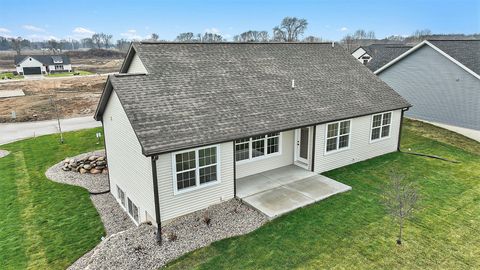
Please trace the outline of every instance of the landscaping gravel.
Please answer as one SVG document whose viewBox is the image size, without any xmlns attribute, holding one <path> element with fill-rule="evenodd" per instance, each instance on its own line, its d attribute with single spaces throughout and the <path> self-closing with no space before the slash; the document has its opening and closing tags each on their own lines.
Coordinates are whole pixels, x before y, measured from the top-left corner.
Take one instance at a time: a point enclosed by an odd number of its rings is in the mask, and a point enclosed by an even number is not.
<svg viewBox="0 0 480 270">
<path fill-rule="evenodd" d="M 2 158 L 6 156 L 10 153 L 9 151 L 0 149 L 0 158 Z"/>
<path fill-rule="evenodd" d="M 156 230 L 154 226 L 144 223 L 139 226 L 113 235 L 103 241 L 87 254 L 72 265 L 69 269 L 157 269 L 163 266 L 168 262 L 188 252 L 207 245 L 218 240 L 248 233 L 258 228 L 267 221 L 266 217 L 236 199 L 232 199 L 226 202 L 212 206 L 206 209 L 175 219 L 166 225 L 162 227 L 163 232 L 162 237 L 163 241 L 162 245 L 156 244 Z M 203 221 L 207 212 L 211 221 L 209 226 Z M 174 241 L 168 240 L 173 234 L 178 238 Z"/>
</svg>

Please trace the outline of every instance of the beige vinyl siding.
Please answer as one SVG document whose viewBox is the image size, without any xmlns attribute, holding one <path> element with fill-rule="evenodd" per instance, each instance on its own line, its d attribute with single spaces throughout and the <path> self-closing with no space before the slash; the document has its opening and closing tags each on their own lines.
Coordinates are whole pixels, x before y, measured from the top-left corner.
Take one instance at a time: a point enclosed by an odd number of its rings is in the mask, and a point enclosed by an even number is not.
<svg viewBox="0 0 480 270">
<path fill-rule="evenodd" d="M 129 66 L 128 69 L 127 73 L 147 73 L 147 71 L 140 58 L 137 53 L 135 53 Z"/>
<path fill-rule="evenodd" d="M 392 116 L 390 132 L 390 137 L 375 141 L 370 142 L 370 137 L 372 121 L 372 115 L 365 116 L 351 119 L 351 124 L 350 143 L 349 148 L 341 151 L 325 154 L 326 132 L 326 124 L 317 125 L 316 129 L 315 160 L 314 171 L 320 173 L 368 159 L 388 153 L 396 151 L 397 149 L 399 130 L 401 115 L 401 110 L 392 111 Z"/>
<path fill-rule="evenodd" d="M 236 170 L 236 174 L 237 178 L 240 178 L 255 174 L 266 171 L 285 166 L 293 164 L 294 137 L 294 130 L 290 130 L 282 133 L 281 142 L 281 154 L 264 158 L 250 160 L 246 162 L 237 162 Z"/>
<path fill-rule="evenodd" d="M 176 194 L 174 194 L 174 183 L 172 161 L 173 154 L 169 153 L 160 155 L 157 161 L 157 169 L 159 193 L 161 218 L 162 221 L 166 221 L 176 217 L 181 216 L 199 210 L 203 209 L 211 205 L 233 198 L 234 194 L 233 161 L 233 142 L 228 142 L 217 145 L 220 149 L 220 182 L 215 184 Z"/>
<path fill-rule="evenodd" d="M 103 122 L 108 160 L 111 193 L 118 199 L 117 188 L 117 184 L 125 193 L 126 197 L 130 198 L 135 205 L 139 208 L 139 221 L 142 222 L 148 220 L 145 210 L 151 218 L 155 216 L 154 205 L 153 184 L 151 166 L 151 159 L 146 157 L 142 154 L 141 147 L 126 115 L 114 90 L 110 97 L 103 115 Z"/>
</svg>

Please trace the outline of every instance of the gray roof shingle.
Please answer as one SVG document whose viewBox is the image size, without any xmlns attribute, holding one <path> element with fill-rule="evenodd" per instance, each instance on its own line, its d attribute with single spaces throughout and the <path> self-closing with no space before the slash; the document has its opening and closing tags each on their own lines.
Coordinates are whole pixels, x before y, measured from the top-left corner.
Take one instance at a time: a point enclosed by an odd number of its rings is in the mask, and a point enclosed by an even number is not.
<svg viewBox="0 0 480 270">
<path fill-rule="evenodd" d="M 371 45 L 361 47 L 373 58 L 366 65 L 370 70 L 375 71 L 396 58 L 407 51 L 413 47 L 411 46 L 398 44 L 373 44 Z"/>
<path fill-rule="evenodd" d="M 468 68 L 480 76 L 480 40 L 427 40 L 432 44 Z"/>
<path fill-rule="evenodd" d="M 70 64 L 70 59 L 68 56 L 64 55 L 15 55 L 14 60 L 15 65 L 19 64 L 21 62 L 27 57 L 31 57 L 37 60 L 43 64 L 46 65 L 54 65 L 57 63 L 54 63 L 54 58 L 57 59 L 61 59 L 64 61 L 61 64 L 66 64 L 64 65 Z M 58 63 L 56 64 L 60 64 L 60 63 Z"/>
<path fill-rule="evenodd" d="M 204 145 L 228 141 L 254 135 L 285 130 L 384 111 L 408 107 L 409 103 L 338 45 L 315 43 L 268 43 L 264 44 L 240 43 L 197 43 L 193 44 L 177 43 L 161 43 L 153 44 L 143 43 L 132 45 L 150 74 L 139 76 L 109 76 L 109 81 L 120 100 L 146 155 L 159 154 Z M 95 116 L 99 120 L 108 94 L 105 90 Z M 295 89 L 291 88 L 291 79 L 295 79 Z"/>
</svg>

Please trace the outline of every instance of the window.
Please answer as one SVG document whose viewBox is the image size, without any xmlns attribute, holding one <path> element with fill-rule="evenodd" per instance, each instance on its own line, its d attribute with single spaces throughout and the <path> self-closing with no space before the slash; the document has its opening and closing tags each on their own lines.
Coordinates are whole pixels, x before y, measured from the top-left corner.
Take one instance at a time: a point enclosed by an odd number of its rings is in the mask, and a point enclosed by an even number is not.
<svg viewBox="0 0 480 270">
<path fill-rule="evenodd" d="M 389 137 L 390 133 L 391 117 L 392 113 L 388 111 L 388 113 L 377 114 L 373 116 L 372 120 L 372 124 L 371 139 L 372 141 L 387 137 Z"/>
<path fill-rule="evenodd" d="M 280 153 L 280 132 L 276 132 L 249 138 L 240 139 L 235 141 L 235 155 L 236 161 L 251 160 L 256 158 L 265 157 L 278 153 Z"/>
<path fill-rule="evenodd" d="M 138 216 L 139 211 L 137 206 L 128 198 L 128 212 L 131 217 L 138 223 L 139 219 L 139 214 Z"/>
<path fill-rule="evenodd" d="M 348 148 L 350 139 L 350 129 L 351 121 L 347 120 L 328 124 L 327 129 L 326 152 L 330 152 Z"/>
<path fill-rule="evenodd" d="M 63 70 L 64 69 L 63 65 L 55 65 L 55 70 Z"/>
<path fill-rule="evenodd" d="M 125 194 L 123 190 L 117 185 L 117 192 L 118 198 L 122 206 L 126 207 L 125 200 Z"/>
<path fill-rule="evenodd" d="M 218 159 L 217 146 L 211 147 L 201 148 L 180 153 L 174 154 L 175 167 L 174 165 L 175 172 L 176 190 L 178 191 L 189 188 L 198 187 L 204 184 L 217 181 L 218 179 L 218 165 L 217 161 Z"/>
</svg>

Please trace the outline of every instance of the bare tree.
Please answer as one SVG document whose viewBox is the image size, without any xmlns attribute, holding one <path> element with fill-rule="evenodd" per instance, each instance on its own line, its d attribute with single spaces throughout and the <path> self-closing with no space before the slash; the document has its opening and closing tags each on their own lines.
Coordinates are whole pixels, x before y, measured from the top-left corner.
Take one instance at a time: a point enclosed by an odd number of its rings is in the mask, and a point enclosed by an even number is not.
<svg viewBox="0 0 480 270">
<path fill-rule="evenodd" d="M 124 39 L 119 39 L 121 40 L 117 40 L 116 44 L 116 48 L 121 51 L 124 52 L 126 52 L 128 49 L 130 45 L 130 42 L 128 40 Z"/>
<path fill-rule="evenodd" d="M 83 38 L 82 40 L 81 38 L 81 43 L 83 48 L 93 48 L 94 44 L 92 38 Z"/>
<path fill-rule="evenodd" d="M 110 40 L 112 39 L 112 35 L 110 34 L 100 33 L 100 37 L 105 47 L 105 49 L 108 49 L 110 46 Z"/>
<path fill-rule="evenodd" d="M 254 31 L 250 30 L 237 35 L 235 35 L 233 39 L 236 42 L 266 42 L 269 40 L 268 33 L 267 31 Z"/>
<path fill-rule="evenodd" d="M 307 27 L 308 23 L 306 19 L 299 19 L 295 17 L 285 17 L 282 21 L 280 25 L 273 28 L 273 37 L 275 41 L 279 41 L 292 42 L 298 41 L 299 37 L 303 34 Z"/>
<path fill-rule="evenodd" d="M 224 40 L 222 36 L 218 34 L 212 33 L 204 33 L 202 37 L 201 38 L 201 42 L 206 42 L 204 43 L 213 42 L 223 42 Z"/>
<path fill-rule="evenodd" d="M 102 44 L 102 38 L 101 34 L 97 33 L 96 33 L 94 34 L 93 34 L 91 38 L 94 45 L 96 45 L 97 48 L 100 49 Z"/>
<path fill-rule="evenodd" d="M 424 30 L 416 30 L 411 36 L 415 41 L 419 41 L 423 39 L 424 39 L 432 34 L 431 30 L 427 29 L 422 29 Z"/>
<path fill-rule="evenodd" d="M 406 180 L 404 175 L 400 174 L 395 170 L 390 171 L 390 182 L 385 188 L 383 196 L 383 202 L 387 211 L 398 225 L 399 227 L 399 233 L 397 241 L 398 246 L 402 244 L 402 236 L 405 220 L 411 218 L 416 208 L 418 197 L 416 186 L 413 183 Z"/>
<path fill-rule="evenodd" d="M 186 33 L 181 33 L 176 37 L 175 41 L 180 42 L 192 42 L 196 41 L 194 33 L 190 32 L 184 32 Z"/>
<path fill-rule="evenodd" d="M 321 42 L 324 40 L 321 37 L 309 36 L 305 38 L 304 37 L 303 42 Z"/>
<path fill-rule="evenodd" d="M 11 45 L 12 48 L 16 51 L 17 55 L 19 55 L 21 54 L 22 46 L 22 38 L 20 37 L 16 37 L 18 38 L 14 38 L 10 39 Z"/>
<path fill-rule="evenodd" d="M 53 54 L 57 54 L 57 53 L 61 52 L 62 48 L 62 43 L 61 43 L 54 39 L 50 39 L 49 41 L 48 39 L 48 46 L 50 50 L 51 50 Z"/>
<path fill-rule="evenodd" d="M 159 35 L 156 33 L 152 33 L 150 39 L 153 41 L 157 41 L 159 39 Z"/>
</svg>

